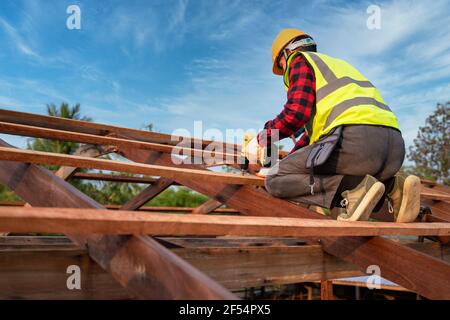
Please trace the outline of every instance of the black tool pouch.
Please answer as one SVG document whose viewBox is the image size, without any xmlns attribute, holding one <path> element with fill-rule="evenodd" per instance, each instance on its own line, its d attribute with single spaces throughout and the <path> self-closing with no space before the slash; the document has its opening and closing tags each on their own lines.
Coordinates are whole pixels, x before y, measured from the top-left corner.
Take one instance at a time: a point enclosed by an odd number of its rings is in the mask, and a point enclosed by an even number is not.
<svg viewBox="0 0 450 320">
<path fill-rule="evenodd" d="M 314 195 L 314 183 L 315 185 L 314 176 L 314 167 L 319 166 L 323 164 L 327 161 L 331 154 L 334 150 L 341 136 L 343 127 L 339 126 L 333 130 L 327 135 L 312 144 L 311 149 L 306 161 L 306 168 L 310 170 L 310 182 L 311 194 Z"/>
</svg>

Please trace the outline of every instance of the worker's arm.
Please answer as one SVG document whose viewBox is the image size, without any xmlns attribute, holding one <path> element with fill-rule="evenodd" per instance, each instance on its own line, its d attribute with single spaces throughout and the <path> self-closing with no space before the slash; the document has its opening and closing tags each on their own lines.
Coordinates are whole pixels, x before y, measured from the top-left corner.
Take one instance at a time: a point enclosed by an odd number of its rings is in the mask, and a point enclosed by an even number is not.
<svg viewBox="0 0 450 320">
<path fill-rule="evenodd" d="M 309 145 L 310 140 L 309 137 L 305 131 L 303 134 L 297 142 L 294 147 L 291 151 L 291 153 L 296 151 L 308 145 Z"/>
<path fill-rule="evenodd" d="M 297 55 L 293 60 L 290 67 L 290 86 L 287 95 L 287 101 L 281 113 L 271 120 L 266 123 L 263 130 L 258 134 L 259 145 L 264 146 L 269 142 L 272 135 L 272 130 L 278 129 L 280 140 L 290 136 L 294 134 L 308 122 L 311 116 L 315 102 L 315 82 L 313 69 L 307 63 L 301 55 Z M 309 139 L 305 133 L 297 142 L 294 151 L 310 143 Z"/>
</svg>

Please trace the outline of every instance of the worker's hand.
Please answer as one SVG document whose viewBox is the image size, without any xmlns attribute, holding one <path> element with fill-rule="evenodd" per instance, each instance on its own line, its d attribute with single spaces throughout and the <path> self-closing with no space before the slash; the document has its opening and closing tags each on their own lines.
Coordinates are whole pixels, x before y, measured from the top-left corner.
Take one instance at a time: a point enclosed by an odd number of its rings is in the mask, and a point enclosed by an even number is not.
<svg viewBox="0 0 450 320">
<path fill-rule="evenodd" d="M 261 165 L 259 161 L 261 152 L 262 152 L 257 139 L 253 134 L 247 133 L 244 137 L 242 145 L 242 156 L 248 160 L 248 164 L 246 170 L 249 173 L 255 174 L 261 169 Z"/>
<path fill-rule="evenodd" d="M 250 165 L 254 165 L 258 164 L 259 158 L 260 160 L 260 155 L 261 149 L 258 142 L 257 137 L 254 137 L 248 144 L 246 147 L 246 156 L 250 163 Z"/>
<path fill-rule="evenodd" d="M 265 178 L 266 178 L 270 171 L 270 168 L 259 168 L 261 169 L 257 172 L 255 174 L 260 177 Z"/>
<path fill-rule="evenodd" d="M 259 163 L 259 162 L 255 164 L 249 164 L 247 171 L 248 173 L 252 174 L 256 174 L 260 171 L 262 167 Z"/>
</svg>

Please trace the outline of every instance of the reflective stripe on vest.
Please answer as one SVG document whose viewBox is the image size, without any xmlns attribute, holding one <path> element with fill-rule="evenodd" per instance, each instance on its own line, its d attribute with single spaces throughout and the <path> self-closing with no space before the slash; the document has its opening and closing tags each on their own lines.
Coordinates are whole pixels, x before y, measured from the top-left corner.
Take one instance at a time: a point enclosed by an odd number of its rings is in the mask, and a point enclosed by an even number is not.
<svg viewBox="0 0 450 320">
<path fill-rule="evenodd" d="M 323 54 L 308 52 L 295 52 L 288 58 L 286 71 L 284 75 L 284 82 L 288 90 L 289 86 L 289 71 L 292 60 L 297 54 L 302 54 L 314 70 L 316 85 L 316 106 L 315 115 L 305 127 L 309 127 L 308 133 L 310 137 L 310 143 L 315 142 L 328 133 L 334 128 L 341 125 L 352 124 L 365 124 L 386 126 L 399 129 L 398 122 L 394 114 L 385 103 L 379 92 L 374 85 L 359 73 L 356 69 L 346 62 L 342 60 L 333 58 Z"/>
</svg>

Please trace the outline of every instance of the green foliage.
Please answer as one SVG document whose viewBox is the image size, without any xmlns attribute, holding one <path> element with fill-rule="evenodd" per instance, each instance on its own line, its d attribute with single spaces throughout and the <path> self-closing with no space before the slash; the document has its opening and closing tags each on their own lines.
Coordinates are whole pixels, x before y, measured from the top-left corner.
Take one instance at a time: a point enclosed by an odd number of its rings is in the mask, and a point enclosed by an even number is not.
<svg viewBox="0 0 450 320">
<path fill-rule="evenodd" d="M 12 191 L 4 185 L 2 184 L 0 184 L 0 201 L 21 201 L 20 197 L 19 197 Z"/>
<path fill-rule="evenodd" d="M 414 145 L 409 147 L 408 159 L 414 162 L 414 167 L 405 167 L 404 172 L 413 173 L 423 178 L 445 184 L 450 186 L 449 170 L 450 172 L 450 163 L 449 159 L 450 151 L 450 102 L 443 104 L 438 103 L 435 112 L 426 119 L 426 123 L 424 127 L 420 127 L 416 139 L 414 139 Z"/>
<path fill-rule="evenodd" d="M 205 196 L 190 190 L 184 187 L 173 187 L 168 189 L 163 192 L 157 197 L 148 203 L 147 205 L 154 206 L 159 206 L 182 207 L 196 207 L 200 205 L 205 202 L 208 198 Z"/>
<path fill-rule="evenodd" d="M 121 183 L 105 181 L 100 181 L 92 183 L 90 182 L 76 180 L 72 180 L 71 183 L 77 188 L 81 191 L 101 204 L 105 205 L 110 204 L 120 205 L 127 202 L 141 191 L 142 191 L 144 187 L 138 184 L 125 183 Z"/>
</svg>

